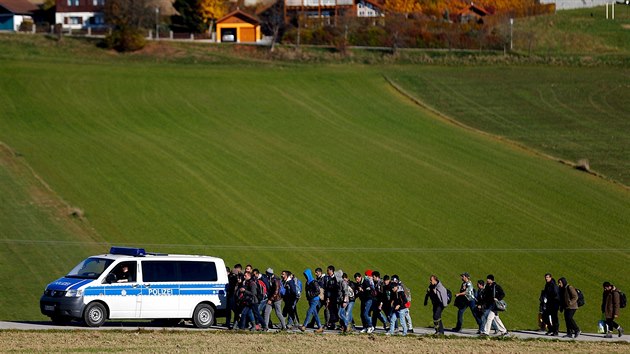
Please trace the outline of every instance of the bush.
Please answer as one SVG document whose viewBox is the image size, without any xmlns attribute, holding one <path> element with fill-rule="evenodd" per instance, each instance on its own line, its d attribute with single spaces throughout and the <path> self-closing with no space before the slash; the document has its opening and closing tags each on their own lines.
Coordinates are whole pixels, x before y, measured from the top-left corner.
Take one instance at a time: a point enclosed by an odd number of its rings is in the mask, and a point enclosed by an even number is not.
<svg viewBox="0 0 630 354">
<path fill-rule="evenodd" d="M 130 52 L 139 50 L 143 48 L 146 44 L 146 40 L 143 33 L 139 30 L 123 29 L 115 29 L 110 35 L 106 36 L 105 41 L 105 46 L 110 49 L 114 49 L 120 52 Z"/>
</svg>

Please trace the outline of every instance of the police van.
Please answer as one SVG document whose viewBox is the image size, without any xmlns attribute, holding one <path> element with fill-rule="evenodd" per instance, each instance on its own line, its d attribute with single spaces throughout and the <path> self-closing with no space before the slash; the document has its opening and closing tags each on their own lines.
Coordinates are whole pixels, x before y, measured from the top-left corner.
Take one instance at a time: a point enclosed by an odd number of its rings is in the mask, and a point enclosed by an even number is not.
<svg viewBox="0 0 630 354">
<path fill-rule="evenodd" d="M 175 255 L 148 253 L 142 248 L 111 247 L 109 254 L 92 256 L 81 262 L 65 276 L 49 284 L 40 300 L 40 311 L 57 324 L 66 324 L 75 319 L 83 320 L 86 325 L 92 327 L 101 326 L 108 319 L 191 319 L 195 327 L 206 328 L 212 325 L 217 314 L 226 311 L 226 287 L 228 282 L 223 259 L 207 256 Z"/>
</svg>

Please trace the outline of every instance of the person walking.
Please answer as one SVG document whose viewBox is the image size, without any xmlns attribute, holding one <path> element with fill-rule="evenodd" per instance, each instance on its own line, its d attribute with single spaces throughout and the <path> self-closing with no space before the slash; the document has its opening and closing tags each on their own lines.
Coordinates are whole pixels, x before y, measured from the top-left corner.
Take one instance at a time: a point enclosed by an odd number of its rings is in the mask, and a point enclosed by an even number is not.
<svg viewBox="0 0 630 354">
<path fill-rule="evenodd" d="M 291 272 L 285 269 L 282 273 L 282 282 L 284 289 L 284 295 L 282 296 L 285 303 L 282 313 L 286 320 L 286 329 L 291 329 L 295 326 L 299 326 L 299 322 L 296 311 L 297 295 L 296 283 L 293 281 L 293 277 Z"/>
<path fill-rule="evenodd" d="M 372 274 L 373 287 L 372 291 L 373 303 L 372 301 L 371 317 L 372 327 L 376 326 L 378 319 L 382 322 L 386 331 L 388 327 L 389 329 L 389 324 L 382 312 L 383 307 L 384 291 L 384 284 L 381 279 L 379 271 L 373 271 Z"/>
<path fill-rule="evenodd" d="M 354 325 L 353 310 L 358 292 L 359 282 L 361 278 L 360 272 L 353 275 L 356 281 L 352 281 L 348 279 L 348 275 L 344 272 L 343 278 L 346 282 L 348 286 L 348 300 L 349 298 L 348 304 L 346 308 L 346 320 L 348 324 L 346 332 L 350 332 L 354 330 Z"/>
<path fill-rule="evenodd" d="M 460 275 L 462 282 L 460 289 L 460 292 L 456 294 L 455 305 L 458 309 L 457 320 L 457 324 L 451 331 L 457 332 L 461 331 L 463 323 L 463 316 L 467 308 L 469 308 L 478 326 L 480 325 L 480 319 L 475 312 L 476 304 L 474 290 L 472 283 L 470 280 L 470 274 L 467 272 L 465 272 Z"/>
<path fill-rule="evenodd" d="M 433 310 L 433 321 L 435 330 L 435 334 L 444 335 L 444 328 L 442 318 L 442 314 L 443 310 L 447 307 L 448 303 L 448 294 L 446 289 L 435 275 L 430 275 L 430 284 L 427 290 L 427 293 L 425 297 L 424 303 L 425 307 L 428 303 L 428 299 L 430 299 L 432 304 Z"/>
<path fill-rule="evenodd" d="M 244 281 L 243 286 L 238 290 L 242 295 L 242 301 L 243 309 L 241 315 L 239 326 L 240 329 L 244 329 L 248 321 L 249 323 L 249 314 L 253 312 L 254 314 L 255 329 L 260 331 L 263 321 L 258 310 L 257 285 L 257 281 L 252 278 L 252 272 L 244 272 Z"/>
<path fill-rule="evenodd" d="M 507 336 L 508 332 L 502 321 L 499 317 L 496 302 L 501 300 L 505 297 L 505 293 L 500 285 L 496 283 L 493 275 L 489 274 L 486 280 L 486 284 L 483 290 L 482 301 L 483 301 L 482 305 L 484 309 L 484 314 L 482 320 L 482 330 L 480 334 L 482 336 L 488 336 L 492 326 L 495 325 L 501 336 Z"/>
<path fill-rule="evenodd" d="M 412 320 L 410 315 L 411 299 L 411 289 L 408 288 L 403 284 L 398 275 L 394 274 L 391 278 L 391 283 L 397 283 L 399 287 L 399 291 L 403 291 L 407 300 L 405 306 L 407 310 L 405 313 L 405 320 L 408 328 L 408 332 L 414 333 Z"/>
<path fill-rule="evenodd" d="M 349 288 L 347 280 L 343 278 L 344 273 L 341 269 L 337 269 L 334 274 L 336 279 L 339 286 L 336 301 L 338 308 L 338 316 L 342 332 L 344 333 L 348 331 L 348 327 L 352 325 L 348 321 L 346 315 L 346 309 L 348 305 L 349 301 Z"/>
<path fill-rule="evenodd" d="M 327 267 L 327 273 L 324 277 L 325 285 L 325 309 L 326 327 L 329 329 L 334 330 L 337 322 L 339 318 L 338 302 L 337 302 L 340 289 L 340 285 L 336 276 L 335 275 L 335 268 L 332 264 Z"/>
<path fill-rule="evenodd" d="M 618 336 L 621 337 L 624 333 L 623 329 L 615 320 L 619 317 L 620 313 L 621 295 L 615 286 L 609 282 L 603 282 L 603 296 L 601 309 L 606 321 L 606 331 L 605 338 L 612 338 L 612 331 L 616 329 L 618 332 Z"/>
<path fill-rule="evenodd" d="M 303 273 L 306 280 L 306 298 L 309 303 L 309 307 L 307 311 L 305 319 L 304 324 L 298 328 L 303 332 L 306 330 L 306 326 L 312 318 L 317 326 L 315 333 L 322 333 L 324 330 L 319 318 L 317 309 L 320 301 L 320 287 L 318 282 L 313 276 L 311 269 L 306 269 Z"/>
<path fill-rule="evenodd" d="M 542 322 L 546 325 L 547 329 L 546 335 L 558 336 L 559 327 L 558 318 L 558 313 L 560 305 L 560 292 L 557 284 L 551 273 L 545 273 L 545 285 L 543 290 L 541 299 L 542 309 Z"/>
<path fill-rule="evenodd" d="M 367 269 L 365 273 L 365 276 L 362 280 L 360 287 L 358 288 L 359 292 L 359 296 L 361 300 L 361 311 L 362 327 L 361 333 L 366 333 L 371 334 L 374 330 L 370 314 L 370 311 L 372 307 L 373 297 L 372 293 L 373 291 L 372 270 Z"/>
<path fill-rule="evenodd" d="M 264 329 L 269 330 L 270 317 L 272 309 L 274 309 L 275 313 L 278 318 L 280 322 L 280 329 L 282 330 L 286 329 L 286 325 L 284 316 L 283 316 L 281 307 L 282 303 L 282 298 L 280 294 L 282 286 L 281 280 L 275 275 L 272 268 L 268 268 L 266 271 L 266 275 L 269 281 L 268 296 L 265 308 L 264 315 L 264 324 L 263 322 Z"/>
<path fill-rule="evenodd" d="M 408 331 L 407 323 L 405 319 L 406 313 L 408 309 L 406 305 L 408 301 L 401 286 L 400 286 L 398 282 L 391 282 L 391 290 L 392 294 L 391 303 L 391 310 L 392 310 L 389 321 L 390 325 L 387 335 L 393 335 L 397 319 L 400 323 L 403 331 L 401 335 L 406 336 Z"/>
<path fill-rule="evenodd" d="M 576 338 L 580 335 L 581 331 L 574 319 L 574 315 L 578 308 L 578 295 L 576 289 L 567 282 L 566 278 L 562 277 L 558 281 L 558 285 L 560 289 L 560 296 L 561 302 L 560 311 L 563 311 L 567 330 L 565 338 Z"/>
</svg>

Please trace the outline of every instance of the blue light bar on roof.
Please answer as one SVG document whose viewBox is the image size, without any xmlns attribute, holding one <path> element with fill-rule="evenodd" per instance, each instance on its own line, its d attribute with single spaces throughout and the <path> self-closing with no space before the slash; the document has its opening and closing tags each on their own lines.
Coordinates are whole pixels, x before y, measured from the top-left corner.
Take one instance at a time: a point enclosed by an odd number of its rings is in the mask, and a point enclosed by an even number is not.
<svg viewBox="0 0 630 354">
<path fill-rule="evenodd" d="M 141 248 L 117 247 L 115 246 L 110 248 L 110 254 L 122 255 L 135 256 L 142 256 L 146 255 L 145 249 Z"/>
</svg>

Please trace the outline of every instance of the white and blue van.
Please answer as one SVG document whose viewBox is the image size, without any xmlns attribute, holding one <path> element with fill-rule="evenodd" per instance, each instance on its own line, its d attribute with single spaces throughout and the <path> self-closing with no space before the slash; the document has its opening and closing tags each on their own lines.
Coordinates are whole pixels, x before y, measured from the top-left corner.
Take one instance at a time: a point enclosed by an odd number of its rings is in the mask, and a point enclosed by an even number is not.
<svg viewBox="0 0 630 354">
<path fill-rule="evenodd" d="M 65 276 L 49 284 L 40 300 L 40 311 L 57 324 L 66 324 L 75 319 L 83 320 L 86 325 L 92 327 L 99 327 L 108 319 L 191 319 L 195 327 L 206 328 L 213 324 L 216 315 L 224 312 L 226 307 L 226 287 L 228 282 L 225 265 L 223 259 L 206 256 L 178 255 L 147 253 L 144 249 L 138 248 L 112 247 L 109 254 L 91 256 L 80 263 Z"/>
</svg>

